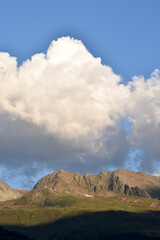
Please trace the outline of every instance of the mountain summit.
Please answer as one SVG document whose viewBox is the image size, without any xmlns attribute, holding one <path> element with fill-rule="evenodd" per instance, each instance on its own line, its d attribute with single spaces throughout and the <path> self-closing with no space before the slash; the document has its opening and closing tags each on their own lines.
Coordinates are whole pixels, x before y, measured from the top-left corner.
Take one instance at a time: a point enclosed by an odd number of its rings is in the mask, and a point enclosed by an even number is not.
<svg viewBox="0 0 160 240">
<path fill-rule="evenodd" d="M 58 195 L 67 194 L 77 196 L 93 197 L 98 196 L 105 197 L 119 194 L 124 195 L 136 196 L 143 197 L 156 198 L 160 199 L 160 177 L 154 176 L 141 172 L 136 172 L 130 171 L 123 169 L 112 171 L 103 171 L 96 175 L 88 174 L 82 175 L 78 173 L 73 173 L 73 174 L 63 170 L 58 171 L 48 175 L 40 179 L 34 187 L 33 190 L 34 192 L 41 191 L 47 189 L 54 194 Z"/>
</svg>

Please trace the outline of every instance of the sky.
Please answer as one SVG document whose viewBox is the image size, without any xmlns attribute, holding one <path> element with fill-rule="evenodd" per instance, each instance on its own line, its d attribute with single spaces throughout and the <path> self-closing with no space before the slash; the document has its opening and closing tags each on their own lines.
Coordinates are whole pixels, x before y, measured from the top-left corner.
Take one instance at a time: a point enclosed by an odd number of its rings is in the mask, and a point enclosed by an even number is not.
<svg viewBox="0 0 160 240">
<path fill-rule="evenodd" d="M 132 1 L 126 0 L 80 0 L 33 0 L 0 0 L 0 151 L 0 178 L 14 188 L 31 189 L 40 177 L 62 168 L 70 172 L 89 173 L 96 174 L 102 170 L 113 170 L 119 168 L 124 168 L 135 171 L 142 171 L 152 174 L 160 175 L 160 57 L 160 35 L 159 31 L 160 17 L 159 11 L 160 7 L 160 0 L 136 0 Z"/>
</svg>

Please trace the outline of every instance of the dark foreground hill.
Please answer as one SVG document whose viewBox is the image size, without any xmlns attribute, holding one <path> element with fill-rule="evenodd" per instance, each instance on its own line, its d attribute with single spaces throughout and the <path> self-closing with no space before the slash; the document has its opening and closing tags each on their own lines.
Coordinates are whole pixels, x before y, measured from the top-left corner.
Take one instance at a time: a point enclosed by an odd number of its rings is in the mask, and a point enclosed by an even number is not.
<svg viewBox="0 0 160 240">
<path fill-rule="evenodd" d="M 91 198 L 77 197 L 69 195 L 65 196 L 54 196 L 52 199 L 52 207 L 46 204 L 45 207 L 40 207 L 25 205 L 16 206 L 3 203 L 0 208 L 0 225 L 10 231 L 15 231 L 29 237 L 30 239 L 43 240 L 112 240 L 159 240 L 160 234 L 160 201 L 151 198 L 129 197 L 122 197 L 118 196 L 103 198 Z M 45 189 L 43 192 L 44 196 L 47 196 L 49 190 Z"/>
<path fill-rule="evenodd" d="M 24 234 L 17 233 L 14 231 L 9 231 L 0 226 L 0 240 L 29 240 L 29 239 L 28 237 L 23 235 Z"/>
</svg>

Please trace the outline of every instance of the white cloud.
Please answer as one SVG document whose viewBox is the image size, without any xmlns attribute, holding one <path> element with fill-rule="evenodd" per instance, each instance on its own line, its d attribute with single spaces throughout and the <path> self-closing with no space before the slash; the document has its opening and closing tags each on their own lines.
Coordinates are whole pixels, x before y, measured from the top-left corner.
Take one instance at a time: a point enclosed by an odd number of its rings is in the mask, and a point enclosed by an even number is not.
<svg viewBox="0 0 160 240">
<path fill-rule="evenodd" d="M 152 74 L 150 78 L 146 80 L 142 77 L 134 77 L 132 82 L 129 84 L 131 88 L 131 92 L 127 108 L 127 115 L 132 123 L 132 126 L 130 135 L 130 139 L 133 144 L 140 146 L 144 150 L 153 158 L 160 159 L 160 150 L 159 146 L 160 138 L 160 70 L 155 70 Z"/>
<path fill-rule="evenodd" d="M 63 138 L 73 139 L 90 135 L 97 138 L 99 132 L 103 131 L 106 127 L 115 125 L 119 119 L 124 113 L 124 107 L 129 91 L 123 84 L 120 84 L 121 78 L 114 73 L 110 67 L 101 64 L 100 58 L 95 58 L 91 55 L 80 41 L 72 39 L 68 37 L 63 37 L 51 43 L 46 55 L 42 53 L 34 55 L 31 59 L 26 61 L 18 70 L 16 60 L 5 53 L 1 53 L 0 58 L 1 63 L 0 78 L 0 105 L 2 110 L 21 118 L 36 124 L 39 126 L 43 126 L 51 133 Z"/>
<path fill-rule="evenodd" d="M 1 153 L 0 159 L 1 163 L 12 167 L 15 160 L 14 166 L 18 167 L 21 160 L 24 164 L 27 158 L 28 164 L 28 169 L 31 168 L 32 161 L 47 162 L 48 166 L 56 166 L 57 169 L 59 164 L 73 170 L 82 169 L 82 172 L 95 169 L 103 169 L 107 166 L 115 166 L 122 167 L 129 154 L 129 149 L 139 149 L 143 152 L 140 166 L 143 170 L 148 168 L 153 169 L 153 161 L 160 159 L 160 150 L 159 146 L 160 138 L 160 71 L 156 69 L 149 79 L 145 80 L 143 76 L 137 76 L 130 82 L 126 85 L 123 84 L 122 78 L 114 73 L 110 67 L 101 64 L 101 59 L 93 57 L 81 42 L 69 37 L 63 37 L 51 43 L 46 54 L 42 53 L 32 56 L 31 60 L 27 60 L 19 67 L 17 67 L 17 62 L 15 57 L 11 57 L 8 53 L 0 53 L 0 139 L 2 143 L 0 147 Z M 132 125 L 127 132 L 121 123 L 122 119 L 128 119 Z"/>
<path fill-rule="evenodd" d="M 155 171 L 153 175 L 156 176 L 160 176 L 160 168 L 158 168 L 157 171 Z"/>
</svg>

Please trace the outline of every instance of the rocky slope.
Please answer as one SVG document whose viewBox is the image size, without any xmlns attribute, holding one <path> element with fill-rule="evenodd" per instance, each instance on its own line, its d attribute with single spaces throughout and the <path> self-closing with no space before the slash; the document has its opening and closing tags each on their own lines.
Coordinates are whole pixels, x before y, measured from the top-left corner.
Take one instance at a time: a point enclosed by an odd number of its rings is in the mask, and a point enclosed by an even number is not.
<svg viewBox="0 0 160 240">
<path fill-rule="evenodd" d="M 0 181 L 0 201 L 10 200 L 11 199 L 15 199 L 22 196 L 26 191 L 22 191 L 21 193 L 21 190 L 15 190 L 10 187 L 5 183 L 1 180 Z"/>
<path fill-rule="evenodd" d="M 160 177 L 154 176 L 141 172 L 139 173 L 122 169 L 111 172 L 112 171 L 103 171 L 96 175 L 88 174 L 82 175 L 78 173 L 73 174 L 63 170 L 50 174 L 39 180 L 35 186 L 32 191 L 35 192 L 47 189 L 51 192 L 57 195 L 66 194 L 77 196 L 83 196 L 88 197 L 101 196 L 105 197 L 117 194 L 144 197 L 148 197 L 160 199 Z"/>
</svg>

